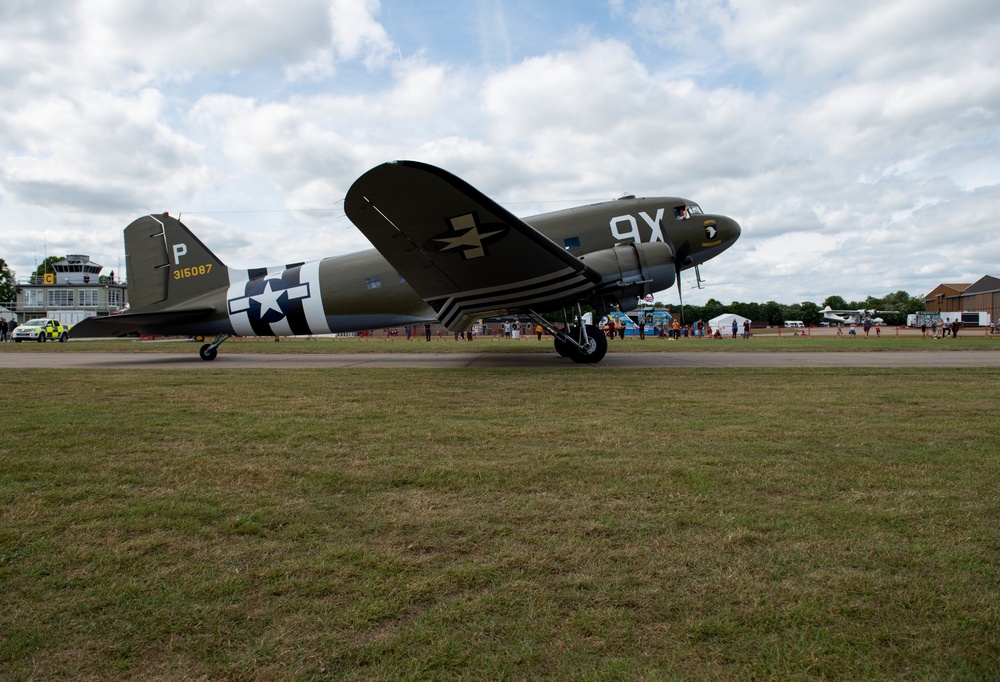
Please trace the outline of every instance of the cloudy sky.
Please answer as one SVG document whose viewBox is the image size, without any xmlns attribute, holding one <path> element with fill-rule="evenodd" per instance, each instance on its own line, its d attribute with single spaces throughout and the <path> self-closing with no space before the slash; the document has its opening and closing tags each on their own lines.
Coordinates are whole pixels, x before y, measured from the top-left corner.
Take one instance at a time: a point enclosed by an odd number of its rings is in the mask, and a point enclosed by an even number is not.
<svg viewBox="0 0 1000 682">
<path fill-rule="evenodd" d="M 5 0 L 0 6 L 0 255 L 23 278 L 48 254 L 82 253 L 121 273 L 123 226 L 142 214 L 167 210 L 183 219 L 229 265 L 258 266 L 322 257 L 368 247 L 343 214 L 343 196 L 357 175 L 386 160 L 407 158 L 440 164 L 523 216 L 630 194 L 683 196 L 740 221 L 744 234 L 735 247 L 703 268 L 704 290 L 685 288 L 685 301 L 820 301 L 834 293 L 850 300 L 902 290 L 922 295 L 941 282 L 969 282 L 1000 271 L 1000 10 L 995 0 L 729 0 L 423 0 Z"/>
</svg>

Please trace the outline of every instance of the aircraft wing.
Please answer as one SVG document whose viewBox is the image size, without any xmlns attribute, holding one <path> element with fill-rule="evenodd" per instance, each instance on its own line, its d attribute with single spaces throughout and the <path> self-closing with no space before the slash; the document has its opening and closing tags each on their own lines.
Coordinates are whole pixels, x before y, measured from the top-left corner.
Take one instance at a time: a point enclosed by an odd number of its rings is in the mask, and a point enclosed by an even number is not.
<svg viewBox="0 0 1000 682">
<path fill-rule="evenodd" d="M 216 311 L 213 307 L 207 307 L 163 312 L 129 313 L 87 318 L 72 326 L 69 333 L 71 338 L 104 338 L 128 336 L 147 330 L 154 330 L 159 326 L 201 321 Z"/>
<path fill-rule="evenodd" d="M 555 307 L 580 300 L 600 282 L 602 275 L 461 179 L 437 167 L 413 161 L 397 161 L 375 167 L 356 180 L 345 197 L 345 213 L 399 273 L 437 313 L 440 320 L 451 330 L 461 331 L 470 327 L 478 317 L 536 308 Z"/>
</svg>

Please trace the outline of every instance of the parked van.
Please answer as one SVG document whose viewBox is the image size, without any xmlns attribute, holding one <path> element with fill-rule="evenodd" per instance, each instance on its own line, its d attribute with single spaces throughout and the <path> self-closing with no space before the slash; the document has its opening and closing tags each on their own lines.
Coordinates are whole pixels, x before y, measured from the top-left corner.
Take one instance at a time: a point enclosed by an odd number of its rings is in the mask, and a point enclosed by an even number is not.
<svg viewBox="0 0 1000 682">
<path fill-rule="evenodd" d="M 804 323 L 801 321 L 784 321 L 784 328 L 804 328 Z"/>
</svg>

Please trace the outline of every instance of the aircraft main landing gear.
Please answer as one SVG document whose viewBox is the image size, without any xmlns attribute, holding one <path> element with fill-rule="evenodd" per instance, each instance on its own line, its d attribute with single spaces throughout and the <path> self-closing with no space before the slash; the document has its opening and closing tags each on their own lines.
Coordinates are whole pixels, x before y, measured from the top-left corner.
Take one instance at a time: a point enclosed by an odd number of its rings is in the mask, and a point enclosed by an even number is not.
<svg viewBox="0 0 1000 682">
<path fill-rule="evenodd" d="M 201 346 L 199 350 L 199 356 L 202 360 L 207 361 L 214 360 L 217 356 L 217 349 L 223 342 L 232 336 L 231 334 L 219 334 L 213 342 Z"/>
<path fill-rule="evenodd" d="M 571 334 L 577 339 L 578 345 L 570 345 L 568 355 L 572 361 L 579 363 L 596 363 L 601 361 L 607 353 L 608 342 L 604 332 L 594 325 L 586 325 L 582 327 L 576 327 L 571 330 Z"/>
<path fill-rule="evenodd" d="M 560 330 L 532 311 L 528 311 L 532 319 L 554 337 L 554 346 L 557 353 L 563 357 L 567 357 L 576 363 L 591 364 L 599 362 L 605 357 L 608 347 L 607 339 L 602 330 L 593 325 L 583 325 L 578 321 L 582 320 L 580 308 L 578 304 L 574 324 L 569 324 L 569 315 L 564 311 L 565 326 Z"/>
</svg>

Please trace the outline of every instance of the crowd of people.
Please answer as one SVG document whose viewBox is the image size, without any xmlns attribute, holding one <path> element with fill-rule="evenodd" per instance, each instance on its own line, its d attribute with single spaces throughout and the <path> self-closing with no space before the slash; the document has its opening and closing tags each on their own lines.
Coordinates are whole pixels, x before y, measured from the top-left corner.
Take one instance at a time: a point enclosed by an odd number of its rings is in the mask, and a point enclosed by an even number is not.
<svg viewBox="0 0 1000 682">
<path fill-rule="evenodd" d="M 728 325 L 719 325 L 714 328 L 702 320 L 688 324 L 681 324 L 679 319 L 675 318 L 663 324 L 657 324 L 652 327 L 652 336 L 674 340 L 684 338 L 749 339 L 752 335 L 750 322 L 746 319 L 741 323 L 735 319 Z M 542 326 L 525 321 L 509 320 L 492 327 L 485 324 L 477 325 L 464 333 L 454 332 L 455 339 L 473 340 L 477 335 L 516 340 L 535 336 L 540 342 L 547 332 Z M 637 324 L 620 316 L 605 318 L 600 326 L 608 339 L 646 338 L 649 324 Z M 865 320 L 859 323 L 837 324 L 835 336 L 853 338 L 863 335 L 868 338 L 881 336 L 882 328 L 871 320 Z M 922 337 L 941 338 L 956 338 L 963 326 L 958 320 L 948 323 L 939 320 L 920 326 Z M 406 325 L 405 330 L 406 341 L 417 338 L 419 326 Z M 0 318 L 0 340 L 10 340 L 6 321 Z M 993 321 L 988 328 L 989 335 L 1000 334 L 1000 325 Z M 390 338 L 400 336 L 397 328 L 388 328 L 384 330 L 385 337 Z M 425 340 L 431 341 L 431 324 L 424 324 L 422 330 Z M 794 336 L 807 336 L 808 332 L 804 329 L 793 331 Z M 438 336 L 443 337 L 450 333 L 442 326 L 438 331 Z M 360 332 L 359 336 L 370 337 L 374 332 Z M 17 323 L 11 320 L 10 333 Z"/>
<path fill-rule="evenodd" d="M 734 320 L 732 326 L 719 326 L 713 329 L 711 325 L 700 320 L 694 323 L 682 325 L 677 318 L 663 325 L 653 326 L 652 336 L 659 338 L 676 339 L 687 337 L 699 337 L 720 339 L 726 337 L 750 339 L 751 331 L 749 320 L 740 325 Z M 533 325 L 529 322 L 515 320 L 502 322 L 493 328 L 487 325 L 477 325 L 466 332 L 449 332 L 442 326 L 438 331 L 439 338 L 453 333 L 455 340 L 472 340 L 478 336 L 516 340 L 534 336 L 540 341 L 544 338 L 547 332 L 541 325 Z M 630 324 L 623 319 L 608 318 L 604 320 L 601 329 L 609 339 L 623 339 L 629 336 L 640 339 L 645 339 L 648 325 Z M 408 342 L 418 337 L 418 326 L 405 325 L 403 332 Z M 385 328 L 382 333 L 386 339 L 400 337 L 400 331 L 396 328 Z M 431 337 L 430 324 L 424 326 L 423 335 L 428 341 Z M 362 338 L 369 338 L 375 335 L 373 330 L 357 334 Z"/>
<path fill-rule="evenodd" d="M 948 336 L 952 338 L 957 338 L 962 325 L 957 319 L 949 323 L 942 321 L 933 320 L 929 328 L 925 322 L 921 327 L 922 337 L 926 338 L 929 329 L 932 338 L 944 338 Z M 994 333 L 995 326 L 991 324 L 991 333 Z"/>
<path fill-rule="evenodd" d="M 666 324 L 654 326 L 654 336 L 674 340 L 687 337 L 691 338 L 695 337 L 720 339 L 731 334 L 731 338 L 738 338 L 749 339 L 751 335 L 750 323 L 746 319 L 741 326 L 735 318 L 730 326 L 719 325 L 713 330 L 710 324 L 700 320 L 694 323 L 682 324 L 679 319 L 675 318 Z M 624 319 L 615 320 L 609 319 L 603 329 L 610 340 L 616 337 L 625 338 L 628 326 Z M 641 339 L 646 337 L 646 325 L 637 324 L 633 335 Z"/>
</svg>

